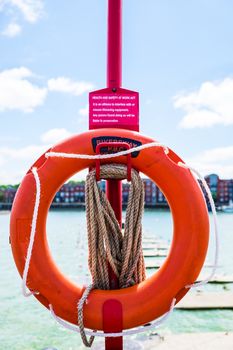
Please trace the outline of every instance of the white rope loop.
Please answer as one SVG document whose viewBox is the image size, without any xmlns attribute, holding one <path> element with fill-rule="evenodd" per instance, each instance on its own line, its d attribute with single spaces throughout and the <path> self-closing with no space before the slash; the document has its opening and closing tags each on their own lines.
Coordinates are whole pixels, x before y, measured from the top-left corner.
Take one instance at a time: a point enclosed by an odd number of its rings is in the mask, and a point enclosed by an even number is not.
<svg viewBox="0 0 233 350">
<path fill-rule="evenodd" d="M 178 163 L 179 166 L 189 170 L 197 176 L 201 182 L 207 194 L 210 204 L 212 213 L 213 213 L 214 232 L 215 242 L 215 248 L 214 261 L 213 268 L 209 276 L 205 279 L 203 281 L 194 283 L 195 284 L 188 285 L 184 288 L 196 288 L 204 285 L 208 283 L 214 276 L 215 275 L 218 264 L 219 256 L 219 238 L 218 225 L 217 214 L 215 205 L 211 192 L 207 183 L 204 177 L 195 169 L 191 166 L 188 165 L 181 162 Z"/>
<path fill-rule="evenodd" d="M 83 343 L 86 347 L 91 347 L 94 341 L 95 337 L 94 335 L 91 335 L 89 339 L 87 339 L 87 333 L 84 327 L 84 326 L 83 307 L 87 300 L 89 294 L 92 290 L 93 289 L 93 285 L 91 283 L 85 290 L 81 298 L 78 303 L 77 307 L 78 315 L 78 324 L 83 326 L 79 326 L 79 332 L 81 336 Z"/>
<path fill-rule="evenodd" d="M 185 286 L 186 289 L 202 286 L 208 283 L 214 276 L 218 264 L 219 246 L 219 240 L 217 216 L 215 205 L 209 188 L 203 176 L 195 169 L 181 162 L 176 165 L 191 171 L 199 178 L 205 189 L 210 203 L 214 222 L 215 250 L 214 262 L 212 271 L 208 278 L 200 282 Z M 41 192 L 40 181 L 36 168 L 32 168 L 32 172 L 34 176 L 36 185 L 36 197 L 32 221 L 29 244 L 27 254 L 23 275 L 22 288 L 24 296 L 29 296 L 37 292 L 27 292 L 26 282 L 29 268 L 36 231 L 36 226 L 40 202 L 40 196 Z M 165 154 L 169 153 L 168 147 L 157 142 L 152 142 L 147 144 L 146 144 L 126 150 L 112 154 L 96 155 L 89 155 L 68 153 L 52 152 L 45 153 L 46 158 L 52 157 L 72 159 L 110 159 L 140 151 L 154 147 L 160 147 L 164 149 Z M 141 326 L 137 328 L 117 333 L 107 333 L 85 330 L 86 335 L 104 337 L 117 337 L 137 334 L 142 333 L 159 326 L 166 321 L 171 314 L 176 304 L 176 298 L 173 298 L 169 311 L 158 319 L 152 322 L 147 326 Z M 79 327 L 72 325 L 58 317 L 54 312 L 52 305 L 48 305 L 52 316 L 62 327 L 75 332 L 79 332 Z"/>
<path fill-rule="evenodd" d="M 76 159 L 97 160 L 106 159 L 110 159 L 130 154 L 141 151 L 149 148 L 156 147 L 163 148 L 166 155 L 167 154 L 169 153 L 169 148 L 166 146 L 160 143 L 156 142 L 152 142 L 150 143 L 144 144 L 136 147 L 125 150 L 119 152 L 108 154 L 99 154 L 95 155 L 79 154 L 70 153 L 56 152 L 47 152 L 45 155 L 46 158 L 54 157 L 57 158 Z"/>
<path fill-rule="evenodd" d="M 145 325 L 135 328 L 116 333 L 104 333 L 100 331 L 94 331 L 86 329 L 85 330 L 85 334 L 88 336 L 95 336 L 104 338 L 108 337 L 111 338 L 134 335 L 141 333 L 147 332 L 147 331 L 159 326 L 162 324 L 169 318 L 173 311 L 176 303 L 176 298 L 173 298 L 169 311 L 156 320 L 155 320 L 147 325 Z M 76 326 L 69 323 L 58 317 L 54 312 L 52 305 L 50 304 L 49 306 L 51 314 L 54 320 L 58 323 L 63 327 L 71 331 L 75 332 L 80 333 L 80 331 L 79 326 Z"/>
<path fill-rule="evenodd" d="M 35 181 L 36 185 L 36 197 L 32 220 L 30 236 L 29 244 L 28 246 L 26 259 L 23 273 L 22 284 L 22 292 L 25 297 L 28 297 L 32 295 L 38 294 L 38 292 L 35 292 L 27 291 L 27 278 L 31 259 L 34 242 L 35 238 L 37 221 L 39 209 L 40 202 L 41 188 L 40 180 L 37 171 L 36 167 L 32 168 L 32 173 L 34 176 Z"/>
</svg>

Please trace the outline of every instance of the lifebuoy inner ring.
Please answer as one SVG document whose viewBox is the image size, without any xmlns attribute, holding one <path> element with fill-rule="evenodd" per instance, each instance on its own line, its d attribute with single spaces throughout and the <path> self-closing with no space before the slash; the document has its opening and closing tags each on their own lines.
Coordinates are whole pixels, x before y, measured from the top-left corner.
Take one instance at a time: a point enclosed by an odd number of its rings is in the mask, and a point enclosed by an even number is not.
<svg viewBox="0 0 233 350">
<path fill-rule="evenodd" d="M 174 297 L 179 301 L 188 291 L 185 286 L 192 284 L 197 278 L 203 265 L 208 247 L 209 231 L 209 225 L 208 214 L 204 198 L 199 186 L 190 171 L 176 165 L 181 159 L 171 150 L 167 156 L 162 148 L 155 148 L 142 150 L 132 158 L 132 166 L 149 177 L 158 185 L 165 195 L 169 203 L 173 218 L 174 231 L 172 244 L 168 256 L 163 265 L 154 275 L 138 285 L 126 289 L 106 291 L 94 290 L 90 295 L 84 309 L 85 327 L 102 331 L 103 327 L 102 306 L 107 299 L 115 299 L 121 302 L 123 310 L 123 328 L 127 329 L 148 323 L 168 311 Z M 66 278 L 57 267 L 50 253 L 46 236 L 46 223 L 48 211 L 55 194 L 64 182 L 74 174 L 86 168 L 95 166 L 94 160 L 80 159 L 45 158 L 45 154 L 32 166 L 37 168 L 41 183 L 41 199 L 37 222 L 37 227 L 27 284 L 30 289 L 40 292 L 35 297 L 47 307 L 51 304 L 57 316 L 77 325 L 77 304 L 83 293 L 83 287 L 76 285 Z M 30 169 L 21 183 L 12 208 L 10 231 L 11 244 L 14 258 L 18 269 L 22 277 L 29 239 L 35 199 L 35 181 Z M 56 152 L 73 153 L 95 155 L 95 142 L 108 140 L 112 141 L 121 139 L 132 144 L 145 144 L 155 141 L 136 132 L 117 129 L 100 129 L 75 136 L 53 147 L 51 151 Z M 126 157 L 121 156 L 110 160 L 103 161 L 103 163 L 126 163 Z"/>
</svg>

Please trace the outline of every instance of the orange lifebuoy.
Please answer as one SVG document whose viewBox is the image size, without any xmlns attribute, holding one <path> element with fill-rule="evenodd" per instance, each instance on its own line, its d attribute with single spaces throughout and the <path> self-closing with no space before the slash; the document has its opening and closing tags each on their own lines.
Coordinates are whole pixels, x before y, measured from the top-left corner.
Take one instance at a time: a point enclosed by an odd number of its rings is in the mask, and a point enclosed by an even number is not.
<svg viewBox="0 0 233 350">
<path fill-rule="evenodd" d="M 145 149 L 132 156 L 132 167 L 143 173 L 156 183 L 165 195 L 169 203 L 173 218 L 173 240 L 168 256 L 160 269 L 154 275 L 138 285 L 126 289 L 105 291 L 101 290 L 92 290 L 84 309 L 84 319 L 85 327 L 102 331 L 103 327 L 102 309 L 104 302 L 109 299 L 116 299 L 122 304 L 123 312 L 123 328 L 126 329 L 145 324 L 167 312 L 174 297 L 179 301 L 189 290 L 184 286 L 192 284 L 197 278 L 203 265 L 207 251 L 209 235 L 209 225 L 208 214 L 204 198 L 199 186 L 190 171 L 177 165 L 180 159 L 172 150 L 167 156 L 162 148 Z M 55 194 L 64 182 L 73 175 L 81 170 L 95 166 L 94 160 L 78 159 L 46 158 L 44 153 L 33 166 L 37 168 L 41 183 L 41 198 L 38 216 L 33 252 L 31 259 L 27 285 L 32 290 L 40 292 L 35 297 L 48 308 L 51 303 L 57 316 L 73 324 L 77 324 L 77 303 L 83 294 L 84 288 L 73 283 L 63 275 L 54 262 L 50 253 L 46 236 L 46 223 L 48 211 Z M 10 235 L 14 259 L 20 274 L 22 277 L 30 234 L 32 218 L 35 200 L 35 181 L 30 169 L 19 187 L 12 209 Z M 149 143 L 155 141 L 136 132 L 117 129 L 100 129 L 75 136 L 53 147 L 50 151 L 94 155 L 96 146 L 99 142 L 118 141 L 128 142 L 133 146 Z M 126 163 L 126 157 L 121 157 L 101 161 L 105 163 Z"/>
</svg>

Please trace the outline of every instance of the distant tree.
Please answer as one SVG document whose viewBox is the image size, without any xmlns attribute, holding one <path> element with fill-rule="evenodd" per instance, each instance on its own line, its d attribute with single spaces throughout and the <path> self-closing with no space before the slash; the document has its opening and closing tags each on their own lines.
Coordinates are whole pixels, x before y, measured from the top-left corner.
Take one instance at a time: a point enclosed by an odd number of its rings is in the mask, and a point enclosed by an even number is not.
<svg viewBox="0 0 233 350">
<path fill-rule="evenodd" d="M 16 184 L 12 186 L 13 188 L 17 190 L 20 184 Z"/>
<path fill-rule="evenodd" d="M 74 186 L 79 182 L 72 180 L 71 180 L 67 183 L 70 185 Z"/>
<path fill-rule="evenodd" d="M 0 192 L 0 202 L 3 202 L 4 200 L 4 194 L 1 190 Z"/>
<path fill-rule="evenodd" d="M 85 181 L 77 181 L 71 180 L 67 183 L 70 185 L 75 186 L 81 184 L 85 184 Z"/>
<path fill-rule="evenodd" d="M 212 195 L 214 202 L 218 201 L 217 200 L 217 193 L 215 192 L 213 192 Z"/>
</svg>

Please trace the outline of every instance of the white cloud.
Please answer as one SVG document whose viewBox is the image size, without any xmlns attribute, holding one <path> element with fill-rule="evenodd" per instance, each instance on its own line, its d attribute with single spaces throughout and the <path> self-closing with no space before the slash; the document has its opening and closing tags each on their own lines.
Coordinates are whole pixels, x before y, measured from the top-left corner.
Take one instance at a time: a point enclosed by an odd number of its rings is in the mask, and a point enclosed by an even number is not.
<svg viewBox="0 0 233 350">
<path fill-rule="evenodd" d="M 89 107 L 87 104 L 86 107 L 79 109 L 79 114 L 84 117 L 89 115 Z"/>
<path fill-rule="evenodd" d="M 35 23 L 36 22 L 40 19 L 43 14 L 43 10 L 44 6 L 42 0 L 6 0 L 2 2 L 6 7 L 7 5 L 11 7 L 15 8 L 20 11 L 20 12 L 23 16 L 25 20 L 31 23 Z"/>
<path fill-rule="evenodd" d="M 57 77 L 59 78 L 54 78 L 49 80 L 48 83 L 48 88 L 51 92 L 52 91 L 67 93 L 78 96 L 88 92 L 93 89 L 94 85 L 92 83 L 81 81 L 80 82 L 71 80 L 70 78 L 64 77 Z"/>
<path fill-rule="evenodd" d="M 30 81 L 31 79 L 36 77 L 28 68 L 24 67 L 14 68 L 0 72 L 0 111 L 11 110 L 19 110 L 25 112 L 33 112 L 35 108 L 43 104 L 48 93 L 48 91 L 55 91 L 67 93 L 77 96 L 81 95 L 94 88 L 91 83 L 85 82 L 72 81 L 71 79 L 64 77 L 52 79 L 49 79 L 47 83 L 48 87 L 40 87 Z M 85 107 L 79 110 L 79 114 L 82 116 L 88 116 L 88 106 Z"/>
<path fill-rule="evenodd" d="M 27 145 L 29 146 L 18 148 L 4 147 L 0 147 L 0 158 L 3 165 L 0 170 L 0 184 L 14 184 L 20 182 L 28 170 L 32 165 L 43 153 L 47 151 L 51 147 L 48 145 Z"/>
<path fill-rule="evenodd" d="M 22 29 L 21 26 L 16 23 L 15 23 L 11 22 L 13 23 L 9 23 L 7 27 L 2 31 L 2 35 L 12 38 L 18 36 L 21 32 Z"/>
<path fill-rule="evenodd" d="M 7 147 L 0 147 L 0 163 L 2 166 L 0 169 L 0 184 L 15 184 L 21 182 L 23 178 L 28 170 L 38 158 L 48 150 L 52 145 L 50 144 L 29 145 L 24 147 L 19 148 Z M 87 169 L 73 176 L 72 179 L 77 180 L 82 180 L 86 177 Z"/>
<path fill-rule="evenodd" d="M 43 104 L 45 99 L 47 95 L 47 88 L 41 88 L 31 83 L 28 79 L 33 77 L 32 73 L 28 68 L 23 67 L 6 70 L 0 72 L 0 111 L 11 110 L 19 110 L 25 112 L 33 112 L 35 108 Z"/>
<path fill-rule="evenodd" d="M 208 163 L 212 162 L 229 161 L 233 161 L 233 146 L 229 146 L 227 147 L 221 147 L 208 150 L 206 150 L 198 155 L 195 156 L 198 160 L 204 162 Z"/>
<path fill-rule="evenodd" d="M 233 178 L 233 145 L 226 147 L 222 147 L 206 150 L 194 156 L 187 159 L 187 164 L 194 166 L 198 170 L 204 175 L 212 173 L 220 174 L 218 175 L 222 178 Z"/>
<path fill-rule="evenodd" d="M 41 140 L 43 143 L 50 144 L 54 144 L 67 138 L 73 135 L 67 130 L 64 128 L 55 128 L 50 130 L 49 130 L 41 135 Z"/>
<path fill-rule="evenodd" d="M 186 113 L 180 123 L 180 127 L 185 128 L 191 128 L 200 127 L 198 128 L 210 127 L 214 125 L 228 125 L 233 124 L 233 78 L 227 78 L 219 82 L 204 82 L 198 90 L 188 94 L 182 93 L 174 97 L 174 107 L 181 109 Z"/>
<path fill-rule="evenodd" d="M 4 169 L 0 169 L 0 185 L 15 184 L 19 183 L 22 179 L 25 174 L 25 171 L 23 174 L 21 171 L 15 170 L 17 171 L 12 171 L 6 170 L 3 168 Z"/>
<path fill-rule="evenodd" d="M 24 147 L 20 148 L 0 147 L 0 156 L 4 159 L 5 157 L 5 160 L 9 160 L 10 158 L 16 160 L 35 160 L 41 155 L 49 148 L 50 148 L 50 145 L 31 145 Z"/>
</svg>

